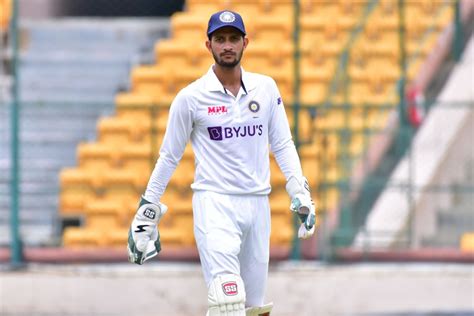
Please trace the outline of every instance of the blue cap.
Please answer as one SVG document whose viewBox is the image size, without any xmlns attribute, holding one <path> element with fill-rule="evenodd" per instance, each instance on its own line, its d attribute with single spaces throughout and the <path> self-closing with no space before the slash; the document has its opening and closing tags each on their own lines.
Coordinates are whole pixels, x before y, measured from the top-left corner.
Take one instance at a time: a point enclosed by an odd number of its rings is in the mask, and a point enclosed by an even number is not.
<svg viewBox="0 0 474 316">
<path fill-rule="evenodd" d="M 220 11 L 215 13 L 210 17 L 208 25 L 207 34 L 209 36 L 214 32 L 220 28 L 229 26 L 238 29 L 242 34 L 246 35 L 244 24 L 241 15 L 235 12 L 227 10 L 223 10 L 225 11 Z"/>
</svg>

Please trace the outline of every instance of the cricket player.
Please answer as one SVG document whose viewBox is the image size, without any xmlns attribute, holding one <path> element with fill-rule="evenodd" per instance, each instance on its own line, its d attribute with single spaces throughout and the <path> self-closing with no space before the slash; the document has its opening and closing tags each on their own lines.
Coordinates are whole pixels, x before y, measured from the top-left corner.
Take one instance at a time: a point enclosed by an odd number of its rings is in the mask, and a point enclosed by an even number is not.
<svg viewBox="0 0 474 316">
<path fill-rule="evenodd" d="M 315 206 L 311 199 L 308 183 L 303 175 L 299 158 L 293 142 L 283 103 L 275 81 L 267 76 L 244 71 L 240 64 L 243 53 L 249 43 L 242 18 L 237 12 L 221 11 L 211 15 L 208 25 L 206 46 L 215 61 L 206 74 L 180 91 L 171 105 L 168 123 L 157 162 L 130 228 L 128 246 L 129 260 L 140 265 L 158 253 L 161 249 L 157 225 L 167 209 L 160 199 L 190 139 L 195 155 L 195 179 L 191 187 L 193 191 L 193 202 L 194 234 L 208 291 L 208 316 L 269 315 L 272 304 L 263 305 L 268 272 L 270 230 L 271 222 L 268 195 L 271 191 L 269 149 L 273 152 L 277 162 L 287 180 L 286 189 L 291 199 L 290 209 L 299 214 L 302 222 L 298 232 L 299 238 L 309 238 L 315 231 Z"/>
</svg>

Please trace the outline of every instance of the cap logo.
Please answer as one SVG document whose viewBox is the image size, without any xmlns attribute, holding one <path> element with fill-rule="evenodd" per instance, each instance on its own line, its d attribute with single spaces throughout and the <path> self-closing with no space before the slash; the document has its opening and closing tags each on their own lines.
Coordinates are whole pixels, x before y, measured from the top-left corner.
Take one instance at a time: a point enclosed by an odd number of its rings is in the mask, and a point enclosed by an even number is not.
<svg viewBox="0 0 474 316">
<path fill-rule="evenodd" d="M 222 13 L 221 13 L 219 17 L 220 21 L 224 23 L 231 23 L 235 21 L 235 15 L 231 12 L 226 11 Z"/>
</svg>

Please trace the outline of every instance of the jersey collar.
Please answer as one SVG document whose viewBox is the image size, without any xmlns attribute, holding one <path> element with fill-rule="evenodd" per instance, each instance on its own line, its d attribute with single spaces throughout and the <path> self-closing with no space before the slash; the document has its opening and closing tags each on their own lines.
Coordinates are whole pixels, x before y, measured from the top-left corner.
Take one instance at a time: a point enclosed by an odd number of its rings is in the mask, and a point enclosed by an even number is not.
<svg viewBox="0 0 474 316">
<path fill-rule="evenodd" d="M 223 93 L 226 93 L 225 89 L 217 77 L 213 70 L 213 64 L 209 69 L 204 78 L 205 80 L 205 88 L 209 91 L 219 91 Z M 247 95 L 250 90 L 252 90 L 256 87 L 256 83 L 252 76 L 248 73 L 241 67 L 241 73 L 242 87 Z"/>
</svg>

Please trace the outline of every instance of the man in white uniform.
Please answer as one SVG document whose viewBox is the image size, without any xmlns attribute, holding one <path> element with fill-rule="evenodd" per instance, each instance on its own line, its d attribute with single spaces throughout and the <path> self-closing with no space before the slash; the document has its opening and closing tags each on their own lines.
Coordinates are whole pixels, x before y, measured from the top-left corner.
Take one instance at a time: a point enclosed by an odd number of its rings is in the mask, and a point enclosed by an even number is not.
<svg viewBox="0 0 474 316">
<path fill-rule="evenodd" d="M 241 57 L 248 43 L 244 24 L 240 15 L 231 11 L 221 11 L 212 15 L 208 25 L 206 46 L 216 61 L 205 75 L 180 91 L 171 105 L 168 125 L 157 162 L 130 229 L 128 250 L 130 262 L 141 264 L 158 253 L 161 249 L 157 224 L 168 208 L 159 201 L 190 139 L 195 155 L 195 179 L 191 187 L 194 191 L 193 200 L 194 232 L 204 275 L 208 288 L 208 315 L 213 316 L 269 315 L 272 304 L 263 305 L 268 272 L 270 227 L 271 223 L 268 196 L 271 190 L 270 183 L 269 152 L 270 148 L 287 180 L 286 188 L 291 198 L 290 209 L 298 213 L 302 221 L 298 234 L 300 238 L 307 238 L 315 232 L 315 210 L 306 180 L 303 176 L 299 158 L 293 142 L 283 103 L 275 81 L 267 76 L 246 72 L 240 66 Z"/>
</svg>

